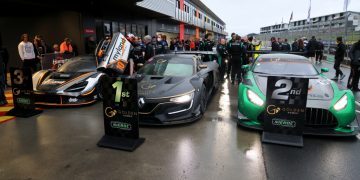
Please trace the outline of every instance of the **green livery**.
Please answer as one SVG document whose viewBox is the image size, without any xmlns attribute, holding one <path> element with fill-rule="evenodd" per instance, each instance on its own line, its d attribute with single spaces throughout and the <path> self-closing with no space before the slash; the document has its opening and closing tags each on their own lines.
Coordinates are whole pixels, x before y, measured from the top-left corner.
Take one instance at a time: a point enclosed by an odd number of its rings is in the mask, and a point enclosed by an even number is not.
<svg viewBox="0 0 360 180">
<path fill-rule="evenodd" d="M 319 72 L 307 58 L 301 56 L 285 54 L 265 54 L 258 57 L 253 65 L 246 65 L 242 67 L 246 72 L 243 82 L 239 84 L 238 93 L 238 125 L 254 129 L 263 130 L 264 116 L 266 100 L 267 76 L 291 76 L 296 77 L 309 78 L 309 86 L 306 110 L 306 117 L 304 120 L 304 134 L 342 136 L 353 136 L 358 134 L 358 128 L 354 121 L 356 117 L 355 110 L 355 99 L 353 93 L 349 90 L 339 88 L 337 84 L 322 74 L 328 71 L 325 67 Z"/>
</svg>

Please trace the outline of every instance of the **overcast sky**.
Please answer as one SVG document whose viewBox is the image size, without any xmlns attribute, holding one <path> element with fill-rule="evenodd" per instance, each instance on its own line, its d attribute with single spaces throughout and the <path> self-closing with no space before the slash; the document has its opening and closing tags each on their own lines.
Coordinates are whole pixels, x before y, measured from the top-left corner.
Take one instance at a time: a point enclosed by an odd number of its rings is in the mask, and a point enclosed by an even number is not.
<svg viewBox="0 0 360 180">
<path fill-rule="evenodd" d="M 275 24 L 276 23 L 281 23 L 283 17 L 284 24 L 289 21 L 292 10 L 294 14 L 293 19 L 294 20 L 306 19 L 310 2 L 310 0 L 202 0 L 205 4 L 219 16 L 227 24 L 227 33 L 235 32 L 241 35 L 245 35 L 251 33 L 259 33 L 261 27 Z M 344 4 L 344 0 L 312 0 L 311 13 L 311 17 L 320 16 L 343 11 Z M 360 0 L 350 0 L 348 10 L 360 12 Z"/>
</svg>

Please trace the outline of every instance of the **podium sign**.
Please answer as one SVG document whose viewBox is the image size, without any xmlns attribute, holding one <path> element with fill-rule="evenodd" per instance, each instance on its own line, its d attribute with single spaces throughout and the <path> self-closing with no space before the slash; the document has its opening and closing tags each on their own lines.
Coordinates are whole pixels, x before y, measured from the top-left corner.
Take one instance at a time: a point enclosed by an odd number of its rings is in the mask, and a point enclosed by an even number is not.
<svg viewBox="0 0 360 180">
<path fill-rule="evenodd" d="M 263 142 L 275 143 L 287 145 L 298 146 L 303 147 L 303 142 L 302 135 L 303 133 L 304 123 L 306 116 L 306 108 L 309 79 L 304 78 L 288 77 L 269 76 L 268 78 L 266 95 L 267 99 L 264 119 L 264 123 Z"/>
<path fill-rule="evenodd" d="M 103 101 L 104 122 L 105 132 L 105 136 L 99 141 L 98 145 L 102 147 L 107 147 L 124 150 L 131 151 L 135 150 L 139 146 L 143 143 L 145 139 L 139 137 L 139 117 L 138 112 L 139 110 L 137 102 L 138 101 L 137 88 L 137 79 L 131 78 L 119 77 L 115 78 L 107 76 L 103 76 L 101 80 L 102 85 Z"/>
<path fill-rule="evenodd" d="M 28 117 L 36 115 L 42 112 L 41 110 L 36 110 L 35 107 L 33 86 L 31 69 L 29 68 L 10 68 L 10 72 L 12 87 L 13 100 L 14 104 L 14 108 L 7 113 L 9 115 L 20 117 Z"/>
</svg>

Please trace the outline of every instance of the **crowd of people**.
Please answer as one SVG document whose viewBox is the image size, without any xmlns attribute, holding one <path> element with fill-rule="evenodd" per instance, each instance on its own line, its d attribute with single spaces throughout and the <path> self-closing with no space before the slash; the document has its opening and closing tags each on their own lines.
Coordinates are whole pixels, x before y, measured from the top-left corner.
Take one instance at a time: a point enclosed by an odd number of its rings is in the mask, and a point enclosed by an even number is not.
<svg viewBox="0 0 360 180">
<path fill-rule="evenodd" d="M 45 41 L 41 35 L 36 35 L 32 41 L 29 40 L 31 39 L 28 34 L 22 34 L 21 37 L 20 42 L 18 46 L 18 50 L 19 56 L 22 62 L 24 67 L 28 67 L 33 71 L 31 72 L 35 72 L 40 69 L 40 61 L 44 54 L 51 53 L 75 54 L 77 54 L 77 50 L 75 45 L 74 47 L 70 38 L 65 38 L 60 44 L 60 45 L 56 43 L 52 45 L 52 47 L 48 46 L 48 45 Z"/>
<path fill-rule="evenodd" d="M 212 60 L 212 56 L 206 56 L 205 61 L 216 60 L 219 65 L 219 69 L 221 81 L 224 81 L 225 77 L 230 80 L 233 85 L 236 82 L 241 83 L 244 72 L 242 66 L 252 63 L 255 58 L 259 55 L 252 51 L 260 50 L 261 45 L 261 41 L 257 41 L 254 37 L 241 37 L 233 32 L 229 41 L 223 38 L 216 43 L 213 39 L 212 33 L 207 33 L 204 37 L 194 40 L 189 39 L 185 40 L 181 40 L 178 38 L 171 38 L 168 44 L 166 35 L 160 34 L 153 36 L 147 35 L 142 38 L 129 33 L 126 38 L 132 45 L 129 57 L 129 64 L 125 70 L 124 74 L 132 75 L 145 63 L 154 56 L 158 54 L 165 54 L 169 51 L 212 51 L 216 48 L 217 57 Z M 60 44 L 55 44 L 51 47 L 48 46 L 40 35 L 36 35 L 31 42 L 28 34 L 22 34 L 18 49 L 19 56 L 23 63 L 23 66 L 29 68 L 34 72 L 38 70 L 40 66 L 40 60 L 45 53 L 62 53 L 66 54 L 77 53 L 76 46 L 74 46 L 69 38 L 65 38 Z M 287 39 L 271 37 L 271 51 L 283 52 L 306 55 L 314 63 L 320 63 L 323 58 L 324 49 L 324 45 L 320 38 L 318 41 L 314 36 L 308 41 L 302 38 L 296 39 L 290 44 Z M 353 45 L 349 53 L 351 61 L 351 73 L 348 82 L 348 88 L 359 91 L 358 84 L 360 76 L 360 41 Z M 343 80 L 345 76 L 340 67 L 346 52 L 346 47 L 340 36 L 336 40 L 337 44 L 334 67 L 336 72 L 333 80 Z M 9 56 L 6 49 L 0 45 L 0 70 L 5 82 L 6 80 L 6 72 Z M 86 41 L 85 48 L 87 54 L 91 54 L 95 52 L 97 45 L 94 37 L 88 37 Z M 111 41 L 111 37 L 106 37 L 105 42 L 109 45 Z M 102 55 L 100 50 L 97 55 L 100 59 Z M 6 103 L 5 101 L 0 101 L 0 105 Z M 0 87 L 0 91 L 4 90 L 5 87 Z M 4 93 L 0 92 L 0 96 Z"/>
<path fill-rule="evenodd" d="M 317 40 L 315 36 L 313 36 L 307 43 L 306 39 L 300 38 L 302 39 L 295 39 L 291 46 L 289 44 L 285 38 L 283 42 L 281 38 L 277 38 L 273 37 L 271 39 L 271 51 L 280 51 L 298 53 L 303 55 L 309 58 L 309 60 L 315 64 L 319 63 L 323 60 L 324 54 L 324 45 L 321 39 Z M 351 70 L 350 75 L 348 79 L 348 83 L 347 87 L 355 91 L 360 91 L 358 87 L 359 80 L 360 76 L 360 40 L 354 44 L 353 44 L 349 52 L 350 64 Z M 340 68 L 343 61 L 347 52 L 347 48 L 343 41 L 343 37 L 337 37 L 336 40 L 337 45 L 336 50 L 334 56 L 334 65 L 333 67 L 335 71 L 335 75 L 331 80 L 343 80 L 345 77 L 345 75 Z"/>
</svg>

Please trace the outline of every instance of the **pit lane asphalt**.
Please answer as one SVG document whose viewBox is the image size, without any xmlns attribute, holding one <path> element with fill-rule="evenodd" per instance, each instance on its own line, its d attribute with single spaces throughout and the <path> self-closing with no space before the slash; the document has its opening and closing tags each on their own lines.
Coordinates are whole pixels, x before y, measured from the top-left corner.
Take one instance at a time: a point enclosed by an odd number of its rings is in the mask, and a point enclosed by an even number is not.
<svg viewBox="0 0 360 180">
<path fill-rule="evenodd" d="M 360 158 L 357 153 L 360 149 L 359 137 L 349 138 L 336 138 L 332 137 L 322 138 L 308 136 L 304 137 L 304 148 L 298 148 L 261 143 L 261 133 L 237 127 L 236 125 L 237 87 L 225 82 L 222 88 L 214 95 L 206 113 L 202 119 L 194 123 L 184 125 L 168 127 L 140 127 L 140 136 L 146 138 L 146 142 L 134 152 L 127 152 L 96 147 L 96 144 L 104 133 L 102 115 L 102 107 L 101 103 L 79 108 L 53 109 L 46 109 L 41 115 L 27 119 L 19 118 L 15 120 L 0 124 L 0 179 L 158 179 L 196 179 L 293 179 L 360 179 Z M 324 62 L 320 67 L 330 67 L 330 72 L 326 75 L 333 76 L 332 65 Z M 350 70 L 343 68 L 347 76 Z M 360 96 L 356 96 L 359 101 Z"/>
</svg>

